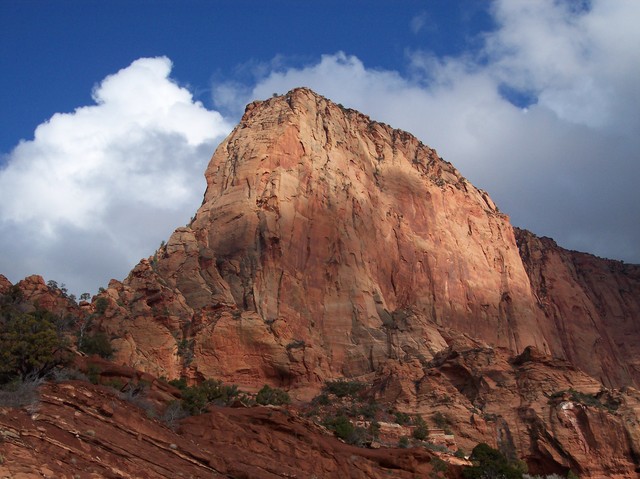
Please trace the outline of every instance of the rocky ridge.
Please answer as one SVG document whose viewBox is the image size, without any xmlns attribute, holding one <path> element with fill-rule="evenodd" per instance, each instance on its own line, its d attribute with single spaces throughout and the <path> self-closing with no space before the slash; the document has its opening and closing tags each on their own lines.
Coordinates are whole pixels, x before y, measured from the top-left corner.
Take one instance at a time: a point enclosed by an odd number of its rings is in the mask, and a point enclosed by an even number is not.
<svg viewBox="0 0 640 479">
<path fill-rule="evenodd" d="M 431 472 L 432 454 L 420 449 L 410 450 L 391 449 L 373 450 L 346 445 L 324 433 L 302 418 L 285 410 L 263 407 L 247 409 L 213 408 L 207 414 L 184 419 L 176 430 L 171 429 L 121 397 L 113 389 L 77 381 L 41 385 L 38 403 L 21 409 L 0 408 L 0 477 L 16 479 L 48 478 L 67 479 L 129 478 L 133 479 L 247 477 L 265 479 L 288 477 L 332 477 L 371 478 L 386 477 L 411 478 Z"/>
</svg>

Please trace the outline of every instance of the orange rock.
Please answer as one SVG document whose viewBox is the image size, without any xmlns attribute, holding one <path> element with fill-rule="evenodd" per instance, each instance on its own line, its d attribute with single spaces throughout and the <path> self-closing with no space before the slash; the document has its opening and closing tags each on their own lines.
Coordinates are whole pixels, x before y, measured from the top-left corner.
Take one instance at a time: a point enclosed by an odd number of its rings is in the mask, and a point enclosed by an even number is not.
<svg viewBox="0 0 640 479">
<path fill-rule="evenodd" d="M 139 371 L 171 379 L 183 376 L 192 382 L 211 377 L 256 391 L 265 383 L 288 388 L 295 399 L 311 399 L 327 380 L 345 377 L 373 383 L 369 395 L 402 412 L 422 415 L 433 429 L 442 428 L 442 440 L 470 451 L 477 442 L 486 442 L 510 456 L 524 458 L 534 474 L 577 472 L 582 478 L 634 477 L 640 465 L 640 367 L 640 267 L 561 249 L 551 240 L 514 228 L 485 192 L 472 186 L 455 168 L 414 137 L 335 104 L 303 87 L 280 97 L 249 104 L 239 125 L 217 148 L 206 171 L 207 188 L 202 205 L 188 226 L 178 228 L 152 257 L 142 260 L 122 282 L 114 280 L 92 303 L 76 310 L 35 276 L 18 283 L 29 302 L 62 313 L 92 314 L 94 326 L 110 334 L 122 370 L 106 368 L 107 374 L 144 378 Z M 237 408 L 233 414 L 211 414 L 211 424 L 199 420 L 187 421 L 194 439 L 225 443 L 225 427 L 247 430 L 253 413 Z M 351 466 L 363 477 L 376 477 L 378 463 L 420 473 L 429 459 L 403 452 L 394 455 L 375 452 Z M 207 466 L 224 475 L 250 475 L 265 464 L 259 460 L 248 464 L 231 442 L 225 455 L 207 456 Z M 346 464 L 319 440 L 322 453 L 293 469 L 321 477 L 339 477 Z M 231 438 L 255 452 L 275 446 L 262 433 L 249 437 L 240 432 Z M 154 400 L 161 402 L 174 397 L 156 384 Z M 0 275 L 0 293 L 12 285 Z M 286 451 L 297 450 L 283 439 Z"/>
</svg>

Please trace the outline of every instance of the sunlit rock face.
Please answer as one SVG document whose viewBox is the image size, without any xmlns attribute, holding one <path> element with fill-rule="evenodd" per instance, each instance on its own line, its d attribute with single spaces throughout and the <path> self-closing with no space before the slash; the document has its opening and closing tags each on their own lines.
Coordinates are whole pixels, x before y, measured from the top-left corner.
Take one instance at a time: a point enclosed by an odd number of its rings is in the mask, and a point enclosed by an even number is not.
<svg viewBox="0 0 640 479">
<path fill-rule="evenodd" d="M 577 345 L 565 324 L 575 322 L 574 309 L 551 309 L 540 293 L 540 281 L 528 255 L 524 264 L 511 225 L 485 192 L 474 187 L 451 165 L 411 135 L 374 121 L 301 87 L 285 95 L 249 105 L 239 125 L 217 149 L 206 170 L 207 188 L 203 203 L 188 226 L 178 228 L 154 256 L 141 262 L 122 283 L 113 281 L 104 296 L 111 302 L 103 325 L 113 333 L 120 360 L 164 376 L 214 377 L 243 384 L 266 382 L 303 388 L 339 376 L 356 377 L 372 373 L 389 360 L 429 359 L 449 345 L 442 331 L 453 330 L 488 345 L 505 348 L 517 355 L 530 345 L 545 354 L 568 359 L 610 385 L 635 384 L 637 379 L 621 355 L 612 351 L 618 346 L 598 341 L 602 334 L 600 324 L 575 323 Z M 632 326 L 638 322 L 628 309 L 619 312 Z M 587 353 L 596 344 L 603 354 Z M 638 280 L 628 287 L 638 292 Z"/>
</svg>

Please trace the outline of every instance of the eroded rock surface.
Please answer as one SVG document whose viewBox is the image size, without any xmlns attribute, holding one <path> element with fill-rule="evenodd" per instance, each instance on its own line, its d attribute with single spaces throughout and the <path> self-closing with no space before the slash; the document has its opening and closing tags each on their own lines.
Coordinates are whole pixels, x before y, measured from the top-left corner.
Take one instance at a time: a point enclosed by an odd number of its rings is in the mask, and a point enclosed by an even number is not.
<svg viewBox="0 0 640 479">
<path fill-rule="evenodd" d="M 402 411 L 422 414 L 432 428 L 445 427 L 455 436 L 457 445 L 469 451 L 479 442 L 485 442 L 500 450 L 509 457 L 523 459 L 533 474 L 567 474 L 570 469 L 581 477 L 604 479 L 637 477 L 639 442 L 640 396 L 636 389 L 610 390 L 566 361 L 545 356 L 533 348 L 527 348 L 521 355 L 514 357 L 508 349 L 458 343 L 457 348 L 449 348 L 424 365 L 392 361 L 380 369 L 374 383 L 374 395 L 382 403 L 393 403 Z"/>
<path fill-rule="evenodd" d="M 565 358 L 608 386 L 640 385 L 640 288 L 640 266 L 599 258 L 589 254 L 565 250 L 548 238 L 539 238 L 525 230 L 516 230 L 519 248 L 535 294 L 547 316 L 552 319 L 559 344 L 554 350 L 555 355 Z"/>
</svg>

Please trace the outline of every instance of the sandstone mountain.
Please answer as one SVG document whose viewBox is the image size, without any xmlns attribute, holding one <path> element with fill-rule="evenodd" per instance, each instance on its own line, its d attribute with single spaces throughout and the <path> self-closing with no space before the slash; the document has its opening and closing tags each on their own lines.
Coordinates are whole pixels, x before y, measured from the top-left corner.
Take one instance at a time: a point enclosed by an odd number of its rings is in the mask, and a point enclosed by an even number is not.
<svg viewBox="0 0 640 479">
<path fill-rule="evenodd" d="M 151 258 L 142 260 L 122 282 L 114 280 L 89 304 L 72 305 L 34 275 L 17 284 L 25 298 L 57 313 L 91 318 L 90 328 L 108 333 L 116 352 L 115 362 L 156 377 L 185 378 L 194 383 L 212 377 L 254 392 L 264 384 L 286 388 L 298 404 L 306 404 L 331 379 L 345 378 L 367 383 L 366 397 L 390 409 L 423 416 L 432 428 L 450 429 L 449 441 L 469 452 L 478 442 L 487 442 L 512 457 L 524 460 L 532 473 L 579 473 L 581 478 L 635 478 L 640 464 L 640 353 L 640 267 L 565 250 L 550 240 L 513 227 L 485 192 L 471 185 L 455 168 L 414 137 L 302 88 L 248 106 L 239 126 L 217 148 L 206 171 L 207 187 L 203 203 L 187 226 L 178 228 Z M 315 436 L 301 420 L 266 420 L 260 412 L 212 413 L 256 450 L 296 448 L 294 438 L 303 437 L 309 455 L 336 457 L 329 469 L 345 467 L 341 453 Z M 403 458 L 397 474 L 430 472 L 429 459 L 397 452 L 359 455 L 360 470 L 375 478 L 394 456 Z M 79 410 L 100 410 L 78 398 L 97 393 L 79 385 L 46 389 L 49 417 L 66 417 L 53 406 L 61 401 Z M 146 425 L 144 441 L 164 449 L 172 440 L 197 478 L 208 466 L 180 439 Z M 182 429 L 190 441 L 198 433 L 217 443 L 221 439 L 192 421 Z M 277 455 L 262 454 L 246 468 L 277 468 Z M 32 427 L 25 416 L 3 428 Z M 114 445 L 92 441 L 102 457 Z M 285 435 L 270 446 L 269 427 Z M 12 285 L 0 275 L 0 295 Z M 255 435 L 248 439 L 239 431 L 252 425 Z M 217 463 L 215 471 L 228 471 L 231 466 Z M 108 428 L 123 429 L 109 420 Z"/>
<path fill-rule="evenodd" d="M 286 95 L 250 104 L 239 125 L 217 149 L 206 171 L 207 189 L 202 205 L 189 225 L 178 229 L 150 260 L 143 260 L 122 283 L 113 280 L 105 294 L 111 304 L 103 327 L 115 336 L 120 361 L 163 376 L 215 377 L 242 384 L 262 382 L 299 387 L 337 377 L 355 377 L 376 372 L 387 360 L 430 359 L 449 345 L 442 332 L 455 329 L 474 341 L 520 353 L 529 345 L 555 358 L 566 359 L 610 387 L 640 384 L 639 354 L 640 268 L 562 250 L 553 243 L 514 229 L 485 192 L 474 187 L 452 166 L 412 136 L 333 103 L 306 89 L 296 89 Z"/>
</svg>

